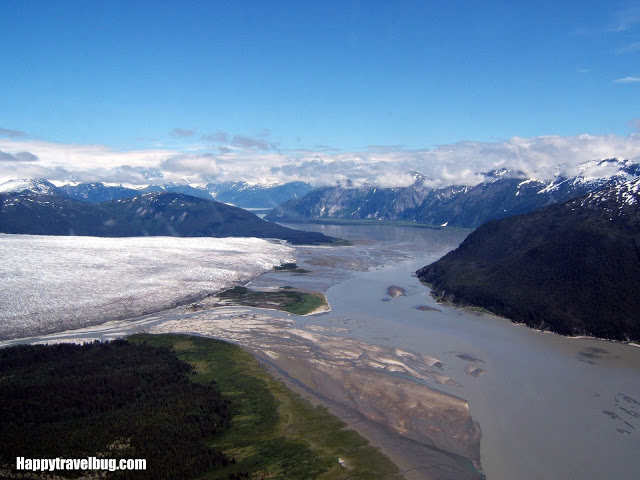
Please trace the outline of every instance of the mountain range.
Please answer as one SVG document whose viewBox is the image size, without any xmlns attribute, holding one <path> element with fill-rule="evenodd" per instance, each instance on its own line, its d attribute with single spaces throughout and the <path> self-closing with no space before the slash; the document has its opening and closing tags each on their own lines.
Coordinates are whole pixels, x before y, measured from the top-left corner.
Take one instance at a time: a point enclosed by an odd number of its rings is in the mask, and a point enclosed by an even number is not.
<svg viewBox="0 0 640 480">
<path fill-rule="evenodd" d="M 212 200 L 173 192 L 151 192 L 133 197 L 94 203 L 78 200 L 46 180 L 33 180 L 4 184 L 0 192 L 0 233 L 55 235 L 82 235 L 110 237 L 135 236 L 197 236 L 228 237 L 233 236 L 283 239 L 295 244 L 330 244 L 338 241 L 319 233 L 302 231 L 288 228 L 266 221 L 243 209 Z"/>
<path fill-rule="evenodd" d="M 229 203 L 244 208 L 273 208 L 289 200 L 302 197 L 311 191 L 313 188 L 309 183 L 303 182 L 293 182 L 277 185 L 262 185 L 258 184 L 252 185 L 245 182 L 225 182 L 220 184 L 209 183 L 206 187 L 207 191 L 217 200 L 225 203 Z"/>
<path fill-rule="evenodd" d="M 420 280 L 430 285 L 436 297 L 459 304 L 484 307 L 492 312 L 532 327 L 568 335 L 586 335 L 618 340 L 640 340 L 640 222 L 640 177 L 627 182 L 607 186 L 584 196 L 525 214 L 488 222 L 471 233 L 458 248 L 431 265 L 426 266 L 416 272 Z"/>
<path fill-rule="evenodd" d="M 259 208 L 263 209 L 272 208 L 288 200 L 301 197 L 312 190 L 311 184 L 303 182 L 293 182 L 276 185 L 270 185 L 250 184 L 246 182 L 234 182 L 210 183 L 205 186 L 196 186 L 185 183 L 172 183 L 160 185 L 150 185 L 138 188 L 127 187 L 120 185 L 110 185 L 99 182 L 83 183 L 71 183 L 59 186 L 47 182 L 49 191 L 65 195 L 85 202 L 96 203 L 134 197 L 144 193 L 161 192 L 168 192 L 179 193 L 210 200 L 214 200 L 245 208 Z M 30 183 L 32 187 L 37 182 L 32 179 L 27 181 L 23 180 L 13 180 L 0 185 L 0 191 L 13 191 L 15 187 L 20 187 L 21 183 Z"/>
<path fill-rule="evenodd" d="M 353 188 L 339 186 L 319 188 L 298 199 L 290 200 L 272 210 L 265 218 L 273 221 L 296 222 L 318 219 L 332 219 L 409 221 L 423 224 L 454 227 L 475 228 L 488 221 L 528 212 L 555 203 L 565 201 L 610 185 L 615 185 L 640 175 L 640 164 L 627 160 L 612 158 L 583 164 L 575 176 L 558 175 L 552 180 L 544 181 L 528 177 L 522 172 L 504 169 L 486 172 L 484 181 L 474 186 L 453 185 L 440 188 L 430 187 L 432 182 L 418 173 L 414 173 L 414 183 L 408 187 L 398 188 L 383 188 L 372 186 Z"/>
</svg>

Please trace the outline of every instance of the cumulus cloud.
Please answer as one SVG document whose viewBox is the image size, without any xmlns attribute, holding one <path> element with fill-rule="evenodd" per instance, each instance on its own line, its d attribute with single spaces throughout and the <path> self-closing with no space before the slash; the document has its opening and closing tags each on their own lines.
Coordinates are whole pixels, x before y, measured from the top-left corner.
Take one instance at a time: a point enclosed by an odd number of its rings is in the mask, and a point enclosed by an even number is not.
<svg viewBox="0 0 640 480">
<path fill-rule="evenodd" d="M 162 161 L 160 168 L 165 171 L 190 175 L 216 176 L 220 171 L 216 158 L 213 154 L 178 154 L 170 157 Z"/>
<path fill-rule="evenodd" d="M 31 177 L 43 177 L 56 181 L 98 181 L 139 185 L 149 184 L 154 175 L 149 173 L 158 169 L 163 160 L 183 153 L 179 151 L 160 149 L 118 151 L 102 145 L 85 145 L 63 144 L 33 140 L 9 139 L 0 139 L 0 150 L 14 158 L 5 156 L 0 164 L 0 178 Z M 34 167 L 36 158 L 38 167 Z"/>
<path fill-rule="evenodd" d="M 143 150 L 117 151 L 104 146 L 86 145 L 67 145 L 15 139 L 0 139 L 0 178 L 40 176 L 53 180 L 98 181 L 139 185 L 185 180 L 192 183 L 205 183 L 211 181 L 246 181 L 250 183 L 280 183 L 305 180 L 315 186 L 330 185 L 348 180 L 355 186 L 372 185 L 387 187 L 407 186 L 413 182 L 412 172 L 419 172 L 427 178 L 427 184 L 432 186 L 461 185 L 474 185 L 485 179 L 488 172 L 501 168 L 507 168 L 541 180 L 551 179 L 558 175 L 574 176 L 585 162 L 614 157 L 640 160 L 640 133 L 635 133 L 625 137 L 611 135 L 545 136 L 526 138 L 518 137 L 492 142 L 465 141 L 426 149 L 409 150 L 396 146 L 373 146 L 364 151 L 348 152 L 323 148 L 304 150 L 277 151 L 219 145 L 215 147 L 216 155 L 203 149 L 188 152 L 173 150 Z"/>
<path fill-rule="evenodd" d="M 26 132 L 20 131 L 18 130 L 8 129 L 0 127 L 0 136 L 2 136 L 10 138 L 20 138 L 25 137 L 27 136 Z"/>
</svg>

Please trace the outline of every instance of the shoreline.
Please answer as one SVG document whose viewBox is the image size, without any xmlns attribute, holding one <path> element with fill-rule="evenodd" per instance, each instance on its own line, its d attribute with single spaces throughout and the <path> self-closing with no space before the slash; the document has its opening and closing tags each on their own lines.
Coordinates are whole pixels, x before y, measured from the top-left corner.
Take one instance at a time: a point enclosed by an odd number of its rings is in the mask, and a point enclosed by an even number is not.
<svg viewBox="0 0 640 480">
<path fill-rule="evenodd" d="M 472 415 L 482 426 L 481 453 L 482 468 L 491 479 L 520 477 L 527 480 L 542 478 L 567 478 L 571 472 L 590 480 L 610 477 L 627 478 L 636 468 L 635 456 L 640 440 L 640 420 L 619 407 L 635 412 L 637 407 L 633 400 L 640 401 L 639 350 L 618 342 L 540 334 L 529 328 L 512 328 L 513 322 L 446 306 L 439 306 L 429 297 L 427 289 L 408 273 L 434 260 L 460 242 L 461 236 L 448 236 L 446 231 L 432 232 L 409 229 L 336 228 L 327 226 L 329 233 L 355 239 L 366 237 L 369 241 L 356 248 L 296 247 L 295 257 L 303 267 L 313 271 L 311 275 L 292 275 L 268 272 L 253 278 L 251 286 L 296 285 L 308 290 L 325 292 L 331 303 L 332 311 L 315 316 L 294 316 L 275 310 L 261 310 L 238 307 L 225 311 L 221 310 L 204 322 L 211 331 L 205 334 L 251 348 L 253 343 L 271 360 L 280 355 L 316 357 L 309 345 L 313 334 L 324 334 L 338 340 L 357 339 L 373 347 L 383 345 L 394 355 L 386 357 L 410 367 L 402 352 L 412 352 L 433 357 L 424 363 L 446 383 L 448 377 L 458 384 L 438 383 L 437 377 L 417 382 L 466 399 Z M 128 322 L 124 321 L 22 341 L 56 342 L 113 338 L 151 329 L 168 321 L 180 321 L 183 325 L 203 312 L 187 312 L 184 307 Z M 370 368 L 386 369 L 386 375 L 404 378 L 399 365 L 365 356 Z M 479 377 L 469 376 L 467 354 L 485 362 L 486 373 Z M 384 293 L 390 284 L 405 288 L 407 296 L 383 301 Z M 386 448 L 399 450 L 399 456 L 404 454 L 405 444 L 389 440 Z M 302 332 L 284 351 L 292 327 Z M 620 433 L 624 419 L 636 427 L 630 434 Z M 554 438 L 564 446 L 562 456 L 547 439 Z M 391 439 L 389 431 L 380 426 L 380 438 Z M 420 311 L 414 307 L 421 304 L 439 309 Z M 315 380 L 300 367 L 304 379 Z M 351 421 L 365 426 L 354 413 Z M 317 371 L 321 364 L 305 362 Z M 357 359 L 347 357 L 340 360 L 353 363 Z M 443 364 L 435 369 L 433 359 Z M 615 418 L 605 412 L 618 412 Z"/>
<path fill-rule="evenodd" d="M 421 383 L 396 376 L 394 372 L 411 352 L 400 351 L 400 355 L 393 351 L 347 338 L 333 337 L 321 327 L 298 330 L 292 315 L 276 310 L 237 306 L 212 308 L 193 312 L 182 306 L 170 310 L 129 320 L 112 320 L 99 325 L 42 336 L 0 342 L 2 346 L 18 343 L 62 343 L 112 339 L 139 332 L 192 334 L 229 341 L 248 351 L 269 366 L 269 372 L 281 380 L 291 389 L 318 404 L 323 405 L 378 448 L 398 466 L 407 480 L 424 480 L 426 473 L 437 465 L 449 471 L 458 471 L 455 478 L 474 480 L 483 478 L 478 470 L 480 463 L 480 428 L 470 417 L 467 402 Z M 415 413 L 415 405 L 410 407 L 406 401 L 424 397 L 427 402 L 439 399 L 441 417 L 431 426 L 446 432 L 444 437 L 426 437 L 420 432 L 427 431 L 428 418 Z M 450 439 L 456 436 L 450 427 L 458 423 L 457 432 L 462 433 L 468 425 L 472 425 L 471 451 Z M 429 358 L 422 366 L 422 376 L 430 373 L 434 358 Z M 352 364 L 360 357 L 366 358 L 369 363 L 377 364 L 375 368 Z M 476 451 L 470 455 L 475 458 L 473 468 L 462 452 Z M 386 373 L 375 373 L 382 364 L 391 369 Z M 415 423 L 404 431 L 398 429 L 404 422 Z M 348 397 L 362 398 L 364 402 L 349 403 Z M 435 474 L 425 478 L 442 479 L 451 477 Z M 350 352 L 357 348 L 363 352 L 354 357 Z M 434 408 L 421 407 L 423 414 Z M 446 445 L 459 453 L 446 451 Z M 442 424 L 442 418 L 451 418 Z M 413 370 L 416 365 L 406 367 Z"/>
<path fill-rule="evenodd" d="M 563 338 L 572 339 L 581 339 L 594 340 L 622 344 L 633 346 L 640 347 L 640 343 L 635 340 L 620 340 L 581 334 L 582 335 L 567 335 L 559 333 L 549 329 L 545 330 L 528 326 L 526 323 L 517 321 L 495 313 L 481 306 L 469 304 L 460 304 L 454 303 L 444 300 L 440 300 L 434 293 L 430 286 L 421 282 L 422 285 L 429 290 L 430 297 L 433 298 L 436 304 L 446 306 L 456 310 L 460 310 L 480 316 L 485 315 L 489 315 L 506 322 L 519 327 L 524 327 L 532 331 L 547 334 L 552 334 Z"/>
<path fill-rule="evenodd" d="M 470 415 L 467 401 L 427 385 L 414 376 L 442 376 L 410 352 L 400 352 L 351 339 L 296 328 L 292 320 L 285 318 L 277 319 L 249 308 L 224 307 L 182 320 L 167 321 L 150 329 L 150 333 L 179 333 L 204 335 L 231 341 L 250 351 L 277 372 L 288 387 L 323 405 L 383 451 L 395 463 L 402 467 L 407 480 L 425 479 L 424 472 L 439 466 L 440 474 L 432 474 L 434 479 L 456 478 L 481 479 L 480 464 L 480 428 Z M 405 450 L 408 441 L 412 446 L 410 450 Z M 453 471 L 457 472 L 455 477 L 448 476 Z M 442 469 L 450 473 L 443 476 Z"/>
</svg>

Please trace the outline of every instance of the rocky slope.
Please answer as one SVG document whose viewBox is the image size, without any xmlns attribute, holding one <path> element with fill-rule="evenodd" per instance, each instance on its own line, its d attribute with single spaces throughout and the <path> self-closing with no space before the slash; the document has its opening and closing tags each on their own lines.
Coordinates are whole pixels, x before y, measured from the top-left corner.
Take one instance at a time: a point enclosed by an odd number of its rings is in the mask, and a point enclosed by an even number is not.
<svg viewBox="0 0 640 480">
<path fill-rule="evenodd" d="M 549 182 L 528 178 L 523 173 L 504 169 L 485 173 L 485 181 L 475 186 L 450 186 L 443 188 L 430 188 L 431 182 L 417 173 L 414 174 L 415 181 L 411 186 L 403 188 L 384 188 L 368 187 L 356 188 L 328 187 L 315 190 L 300 199 L 291 200 L 272 210 L 265 218 L 275 221 L 303 221 L 311 219 L 329 219 L 334 218 L 359 220 L 364 219 L 413 221 L 422 224 L 474 228 L 488 221 L 528 212 L 544 206 L 574 198 L 608 185 L 618 184 L 640 175 L 640 165 L 627 160 L 607 159 L 583 165 L 578 174 L 568 178 L 560 175 Z"/>
<path fill-rule="evenodd" d="M 146 193 L 159 192 L 166 192 L 179 193 L 235 205 L 240 207 L 253 208 L 272 208 L 291 199 L 302 197 L 313 189 L 308 183 L 300 182 L 294 182 L 278 185 L 251 185 L 245 182 L 237 182 L 211 183 L 204 186 L 196 186 L 183 183 L 172 183 L 160 185 L 150 185 L 143 188 L 131 188 L 120 185 L 109 185 L 99 182 L 93 183 L 80 183 L 63 185 L 59 187 L 51 186 L 75 199 L 95 203 L 133 197 Z M 10 185 L 19 183 L 19 181 L 13 181 Z M 21 181 L 26 185 L 30 181 Z"/>
<path fill-rule="evenodd" d="M 302 197 L 312 190 L 311 184 L 303 182 L 294 182 L 278 185 L 251 185 L 245 182 L 226 182 L 217 184 L 209 183 L 206 188 L 218 201 L 232 204 L 240 207 L 253 208 L 273 208 L 291 199 L 296 199 Z"/>
</svg>

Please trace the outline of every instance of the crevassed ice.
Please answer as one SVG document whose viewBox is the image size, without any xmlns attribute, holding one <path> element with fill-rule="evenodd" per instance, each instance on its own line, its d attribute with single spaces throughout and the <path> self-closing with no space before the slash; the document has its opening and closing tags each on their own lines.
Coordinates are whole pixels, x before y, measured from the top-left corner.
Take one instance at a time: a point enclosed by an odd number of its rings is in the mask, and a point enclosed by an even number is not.
<svg viewBox="0 0 640 480">
<path fill-rule="evenodd" d="M 4 235 L 0 236 L 0 277 L 2 281 L 0 292 L 0 339 L 14 338 L 96 324 L 113 319 L 129 318 L 172 307 L 249 280 L 269 270 L 275 265 L 294 261 L 294 249 L 284 243 L 252 238 L 190 238 L 156 237 L 117 238 Z"/>
</svg>

